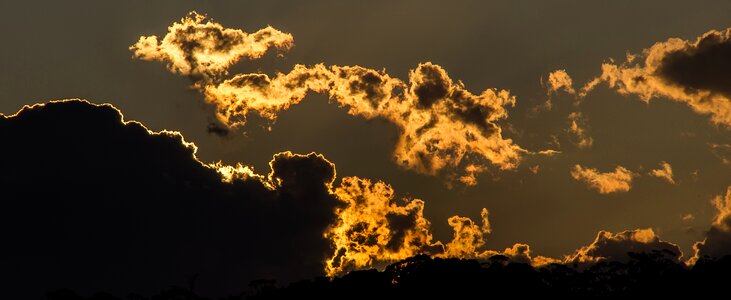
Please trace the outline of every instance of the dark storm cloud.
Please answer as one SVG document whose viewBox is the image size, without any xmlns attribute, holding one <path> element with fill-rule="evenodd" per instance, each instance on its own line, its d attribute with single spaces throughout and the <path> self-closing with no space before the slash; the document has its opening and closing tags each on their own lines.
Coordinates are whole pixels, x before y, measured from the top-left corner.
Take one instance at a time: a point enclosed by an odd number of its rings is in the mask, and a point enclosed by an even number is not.
<svg viewBox="0 0 731 300">
<path fill-rule="evenodd" d="M 196 146 L 185 142 L 180 134 L 172 132 L 153 133 L 137 122 L 123 122 L 120 112 L 109 105 L 97 105 L 75 100 L 26 107 L 15 115 L 0 117 L 0 163 L 4 170 L 0 173 L 2 257 L 3 273 L 12 278 L 6 287 L 30 297 L 29 292 L 64 287 L 87 291 L 127 292 L 134 291 L 149 293 L 176 284 L 185 285 L 188 277 L 198 274 L 197 288 L 204 293 L 232 293 L 240 291 L 249 280 L 261 277 L 288 280 L 323 274 L 323 263 L 330 250 L 322 232 L 335 220 L 334 210 L 340 202 L 329 190 L 335 175 L 334 166 L 318 154 L 297 155 L 286 152 L 276 155 L 271 163 L 271 172 L 266 178 L 243 170 L 227 179 L 213 166 L 203 164 L 195 158 Z"/>
</svg>

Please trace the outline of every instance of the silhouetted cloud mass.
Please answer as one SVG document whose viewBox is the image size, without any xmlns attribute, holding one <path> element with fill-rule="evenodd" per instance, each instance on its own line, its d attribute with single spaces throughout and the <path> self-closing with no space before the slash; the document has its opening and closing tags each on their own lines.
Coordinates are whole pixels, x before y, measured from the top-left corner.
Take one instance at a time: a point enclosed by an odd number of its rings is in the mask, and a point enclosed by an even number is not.
<svg viewBox="0 0 731 300">
<path fill-rule="evenodd" d="M 648 253 L 656 250 L 676 262 L 680 262 L 682 252 L 677 245 L 662 240 L 657 236 L 653 230 L 649 229 L 644 229 L 628 230 L 614 234 L 606 231 L 600 231 L 592 243 L 579 249 L 573 254 L 566 257 L 565 262 L 569 264 L 574 263 L 595 263 L 604 260 L 626 262 L 632 258 L 630 253 Z"/>
<path fill-rule="evenodd" d="M 693 246 L 696 251 L 695 255 L 691 260 L 692 262 L 702 258 L 716 258 L 731 254 L 731 187 L 729 187 L 724 195 L 719 195 L 713 198 L 712 203 L 716 209 L 717 213 L 710 228 L 705 234 L 705 239 Z"/>
<path fill-rule="evenodd" d="M 467 217 L 453 216 L 447 221 L 454 231 L 453 239 L 446 243 L 432 239 L 429 220 L 423 216 L 424 201 L 417 199 L 396 199 L 392 188 L 384 183 L 356 177 L 345 177 L 336 185 L 336 167 L 319 154 L 302 155 L 285 152 L 274 155 L 267 175 L 259 175 L 246 165 L 204 164 L 195 157 L 196 147 L 174 131 L 151 132 L 140 123 L 123 120 L 121 113 L 110 105 L 98 105 L 80 100 L 64 100 L 26 107 L 13 116 L 0 116 L 0 137 L 5 145 L 0 150 L 0 163 L 7 167 L 0 177 L 3 205 L 0 216 L 4 246 L 0 257 L 9 294 L 21 296 L 62 288 L 88 292 L 105 291 L 120 295 L 132 291 L 150 294 L 172 285 L 184 285 L 194 277 L 198 292 L 217 295 L 238 293 L 244 283 L 256 278 L 274 278 L 284 282 L 321 275 L 342 276 L 354 270 L 383 266 L 424 254 L 441 258 L 475 259 L 486 264 L 527 264 L 536 267 L 575 263 L 587 267 L 606 261 L 630 262 L 645 254 L 680 265 L 681 252 L 676 245 L 662 240 L 650 229 L 630 230 L 614 234 L 602 230 L 593 242 L 561 260 L 534 255 L 527 244 L 518 243 L 501 251 L 489 250 L 486 237 L 493 231 L 486 208 L 481 211 L 479 224 Z M 729 253 L 729 194 L 714 199 L 718 214 L 704 242 L 696 245 L 696 258 L 717 258 Z"/>
<path fill-rule="evenodd" d="M 0 117 L 0 162 L 4 170 L 0 175 L 3 208 L 0 213 L 3 242 L 1 259 L 7 288 L 27 296 L 45 289 L 65 287 L 90 292 L 99 290 L 117 293 L 132 291 L 151 293 L 174 284 L 185 285 L 188 277 L 198 274 L 197 287 L 204 293 L 226 293 L 239 291 L 243 282 L 262 277 L 287 281 L 322 274 L 324 260 L 331 249 L 322 232 L 335 220 L 335 209 L 342 203 L 330 192 L 335 173 L 334 166 L 320 155 L 298 155 L 287 152 L 274 155 L 269 175 L 260 176 L 241 166 L 238 170 L 229 169 L 227 178 L 213 166 L 203 164 L 195 158 L 196 148 L 176 132 L 151 132 L 138 122 L 122 122 L 122 114 L 110 105 L 96 105 L 83 101 L 73 100 L 26 107 L 15 115 Z"/>
</svg>

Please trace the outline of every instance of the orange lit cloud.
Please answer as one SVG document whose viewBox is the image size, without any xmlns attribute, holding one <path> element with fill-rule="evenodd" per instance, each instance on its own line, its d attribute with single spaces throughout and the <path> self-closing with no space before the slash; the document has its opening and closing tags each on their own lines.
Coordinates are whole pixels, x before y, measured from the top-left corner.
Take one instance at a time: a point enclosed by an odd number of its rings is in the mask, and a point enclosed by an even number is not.
<svg viewBox="0 0 731 300">
<path fill-rule="evenodd" d="M 654 176 L 665 180 L 671 184 L 675 184 L 675 182 L 672 168 L 670 164 L 664 161 L 659 164 L 661 168 L 652 170 L 648 173 L 652 176 Z"/>
<path fill-rule="evenodd" d="M 373 183 L 369 180 L 355 177 L 345 177 L 334 192 L 340 200 L 344 202 L 345 206 L 337 210 L 338 217 L 335 223 L 326 231 L 325 236 L 332 241 L 334 248 L 333 256 L 327 260 L 326 269 L 327 274 L 332 276 L 347 271 L 373 266 L 380 262 L 392 262 L 425 252 L 432 252 L 437 253 L 442 251 L 441 243 L 432 243 L 432 236 L 429 230 L 430 223 L 423 215 L 424 201 L 417 199 L 400 199 L 402 204 L 398 204 L 393 198 L 393 189 L 388 185 L 382 182 Z"/>
<path fill-rule="evenodd" d="M 562 69 L 549 73 L 548 82 L 549 93 L 554 93 L 562 89 L 569 94 L 575 94 L 576 92 L 573 87 L 573 83 L 572 79 L 566 71 Z"/>
<path fill-rule="evenodd" d="M 506 91 L 486 90 L 480 95 L 473 94 L 451 80 L 445 70 L 431 63 L 423 63 L 410 72 L 410 79 L 408 84 L 387 74 L 366 68 L 316 65 L 311 67 L 296 65 L 292 71 L 286 74 L 279 73 L 272 78 L 263 74 L 240 74 L 217 85 L 208 85 L 205 89 L 206 100 L 218 107 L 218 117 L 222 122 L 231 126 L 244 125 L 247 113 L 254 112 L 268 119 L 275 120 L 278 113 L 303 100 L 308 91 L 327 92 L 332 100 L 348 110 L 349 114 L 366 118 L 384 118 L 396 124 L 402 131 L 394 152 L 394 160 L 402 166 L 426 174 L 434 175 L 444 168 L 456 169 L 463 168 L 465 175 L 459 180 L 468 185 L 475 185 L 475 175 L 483 171 L 485 166 L 480 161 L 487 161 L 501 169 L 514 169 L 528 151 L 502 136 L 502 130 L 496 122 L 507 117 L 506 107 L 514 105 L 516 99 Z"/>
<path fill-rule="evenodd" d="M 677 245 L 659 239 L 659 238 L 651 228 L 643 229 L 628 230 L 614 234 L 606 231 L 600 231 L 592 243 L 579 249 L 574 253 L 565 257 L 564 262 L 568 264 L 577 263 L 595 263 L 602 260 L 617 261 L 626 261 L 630 259 L 630 253 L 634 253 L 651 252 L 655 250 L 660 251 L 660 254 L 678 262 L 683 253 Z"/>
<path fill-rule="evenodd" d="M 452 241 L 446 244 L 445 251 L 441 256 L 448 257 L 473 258 L 478 255 L 479 251 L 485 244 L 484 237 L 492 231 L 489 223 L 487 210 L 483 208 L 481 215 L 482 222 L 481 226 L 472 221 L 470 218 L 457 216 L 453 216 L 448 219 L 448 223 L 453 230 L 454 234 Z"/>
<path fill-rule="evenodd" d="M 489 250 L 485 247 L 486 237 L 492 230 L 488 217 L 487 209 L 482 209 L 479 224 L 467 217 L 453 216 L 448 219 L 448 223 L 452 228 L 454 233 L 451 241 L 447 243 L 434 240 L 430 228 L 431 222 L 423 216 L 424 201 L 417 199 L 395 199 L 393 189 L 385 183 L 354 177 L 345 177 L 339 186 L 334 189 L 334 194 L 345 204 L 336 210 L 337 219 L 324 234 L 334 245 L 333 253 L 326 263 L 326 273 L 331 276 L 341 275 L 349 271 L 386 265 L 419 254 L 427 254 L 435 257 L 473 259 L 485 260 L 496 255 L 503 255 L 511 261 L 527 263 L 538 266 L 560 261 L 542 256 L 532 256 L 529 246 L 524 244 L 517 244 L 502 251 Z"/>
<path fill-rule="evenodd" d="M 571 170 L 571 175 L 574 179 L 585 182 L 589 187 L 598 191 L 599 193 L 604 194 L 619 192 L 626 192 L 630 190 L 632 180 L 635 175 L 632 172 L 621 166 L 617 166 L 613 172 L 607 172 L 603 173 L 593 168 L 585 168 L 578 164 Z"/>
<path fill-rule="evenodd" d="M 713 123 L 731 126 L 731 59 L 731 28 L 723 31 L 710 31 L 693 40 L 685 40 L 678 38 L 673 38 L 654 44 L 640 55 L 630 55 L 625 63 L 617 64 L 613 61 L 602 64 L 602 74 L 588 83 L 585 90 L 590 91 L 600 82 L 604 82 L 621 94 L 626 95 L 636 95 L 645 101 L 661 97 L 684 103 L 699 114 L 709 115 Z"/>
<path fill-rule="evenodd" d="M 448 177 L 468 185 L 476 185 L 476 175 L 485 171 L 488 163 L 502 170 L 516 169 L 525 154 L 556 154 L 550 150 L 529 152 L 504 136 L 498 122 L 508 117 L 507 108 L 514 106 L 516 99 L 507 90 L 487 89 L 477 94 L 468 91 L 460 81 L 454 82 L 442 67 L 428 62 L 420 64 L 410 72 L 408 83 L 390 76 L 386 73 L 358 66 L 295 65 L 289 73 L 278 73 L 271 77 L 265 74 L 238 74 L 226 80 L 206 80 L 197 82 L 197 87 L 204 93 L 206 101 L 215 106 L 217 119 L 229 127 L 244 126 L 248 114 L 255 113 L 274 122 L 280 112 L 302 101 L 308 92 L 327 93 L 331 100 L 347 110 L 348 114 L 369 119 L 379 118 L 388 120 L 399 127 L 401 133 L 393 153 L 394 161 L 401 166 L 424 174 L 435 175 L 443 170 L 448 170 Z M 292 37 L 268 27 L 266 39 L 247 39 L 248 35 L 238 30 L 226 29 L 219 24 L 204 21 L 200 15 L 193 14 L 169 27 L 170 31 L 159 47 L 147 40 L 156 38 L 144 37 L 132 48 L 139 59 L 169 61 L 171 71 L 183 74 L 225 74 L 228 67 L 243 56 L 254 58 L 262 55 L 270 45 L 287 49 L 292 43 Z M 181 40 L 193 44 L 191 51 L 181 51 Z M 221 50 L 219 44 L 228 45 Z"/>
<path fill-rule="evenodd" d="M 570 121 L 568 131 L 570 133 L 574 136 L 574 143 L 580 148 L 584 149 L 591 148 L 593 144 L 593 139 L 588 133 L 588 121 L 581 112 L 571 112 L 568 116 L 568 120 Z"/>
<path fill-rule="evenodd" d="M 168 32 L 161 40 L 155 35 L 143 36 L 130 48 L 134 53 L 135 58 L 151 61 L 156 60 L 166 63 L 171 71 L 179 74 L 199 78 L 218 77 L 227 73 L 227 69 L 242 58 L 255 59 L 264 55 L 272 47 L 287 51 L 293 44 L 293 36 L 275 29 L 270 26 L 250 34 L 237 29 L 224 28 L 218 23 L 210 21 L 205 16 L 192 11 L 189 15 L 168 27 Z"/>
</svg>

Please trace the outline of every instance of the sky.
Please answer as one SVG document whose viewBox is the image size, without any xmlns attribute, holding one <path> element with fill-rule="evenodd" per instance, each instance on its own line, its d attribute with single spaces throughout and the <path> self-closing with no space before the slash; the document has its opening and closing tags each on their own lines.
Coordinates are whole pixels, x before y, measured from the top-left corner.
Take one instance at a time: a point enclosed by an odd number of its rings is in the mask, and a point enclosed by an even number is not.
<svg viewBox="0 0 731 300">
<path fill-rule="evenodd" d="M 206 164 L 251 166 L 256 174 L 268 174 L 273 155 L 285 151 L 302 154 L 319 153 L 337 168 L 335 186 L 359 185 L 342 178 L 351 176 L 391 185 L 393 202 L 415 205 L 412 199 L 423 200 L 423 215 L 416 220 L 429 220 L 432 239 L 449 244 L 460 217 L 469 217 L 485 247 L 497 251 L 526 243 L 534 255 L 561 259 L 597 239 L 597 233 L 632 231 L 639 237 L 651 235 L 676 244 L 686 259 L 694 255 L 693 243 L 703 240 L 723 209 L 717 206 L 731 182 L 731 111 L 728 68 L 731 4 L 726 1 L 596 1 L 316 1 L 26 1 L 1 3 L 4 47 L 0 48 L 0 113 L 10 116 L 26 105 L 58 99 L 78 98 L 113 105 L 129 120 L 136 120 L 152 131 L 175 130 L 197 146 L 196 158 Z M 216 30 L 239 29 L 250 34 L 271 26 L 261 50 L 246 49 L 251 40 L 237 40 L 222 47 L 223 65 L 204 64 L 206 45 L 193 47 L 195 59 L 178 57 L 181 43 L 158 47 L 170 30 L 186 16 L 190 25 L 215 24 Z M 305 73 L 296 89 L 276 80 L 278 73 L 294 75 Z M 268 75 L 268 85 L 255 82 L 252 76 L 235 76 L 254 73 Z M 375 87 L 392 95 L 378 94 L 374 101 L 366 89 Z M 158 37 L 154 44 L 137 43 L 152 35 Z M 229 58 L 230 49 L 244 49 Z M 348 200 L 346 187 L 338 197 Z M 367 72 L 377 84 L 363 79 Z M 356 88 L 350 79 L 364 83 Z"/>
</svg>

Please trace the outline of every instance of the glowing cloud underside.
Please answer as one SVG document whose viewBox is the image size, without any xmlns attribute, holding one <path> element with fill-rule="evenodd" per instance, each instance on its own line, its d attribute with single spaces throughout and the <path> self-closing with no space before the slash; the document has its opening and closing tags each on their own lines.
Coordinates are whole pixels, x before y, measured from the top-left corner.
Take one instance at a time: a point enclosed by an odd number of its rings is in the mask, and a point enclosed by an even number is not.
<svg viewBox="0 0 731 300">
<path fill-rule="evenodd" d="M 593 168 L 586 168 L 577 164 L 571 171 L 571 176 L 578 181 L 583 181 L 589 187 L 596 190 L 602 194 L 606 194 L 618 192 L 626 192 L 630 190 L 632 180 L 635 174 L 621 166 L 617 166 L 613 172 L 601 172 Z"/>
<path fill-rule="evenodd" d="M 195 84 L 205 96 L 206 101 L 216 107 L 217 118 L 230 128 L 245 125 L 247 114 L 255 113 L 274 122 L 280 112 L 302 101 L 308 92 L 327 93 L 331 100 L 347 110 L 350 115 L 371 119 L 378 118 L 387 120 L 399 127 L 401 133 L 394 150 L 394 161 L 401 166 L 425 174 L 434 175 L 443 170 L 449 170 L 449 177 L 469 185 L 476 185 L 476 175 L 485 171 L 488 163 L 502 170 L 509 170 L 517 167 L 525 154 L 531 153 L 503 136 L 498 121 L 506 119 L 508 115 L 506 108 L 515 105 L 515 97 L 505 90 L 488 89 L 476 95 L 469 91 L 459 82 L 454 82 L 442 67 L 428 62 L 420 64 L 410 72 L 408 83 L 382 72 L 358 66 L 295 65 L 289 73 L 278 73 L 271 77 L 265 74 L 238 74 L 226 80 L 218 80 L 219 75 L 225 74 L 228 67 L 243 57 L 258 58 L 271 46 L 286 50 L 292 46 L 292 36 L 269 27 L 249 36 L 239 30 L 223 28 L 220 24 L 205 20 L 204 16 L 193 13 L 182 21 L 169 26 L 169 32 L 159 44 L 155 36 L 142 37 L 131 48 L 138 59 L 166 61 L 170 69 L 176 73 L 193 76 Z M 554 154 L 551 150 L 540 154 Z"/>
</svg>

